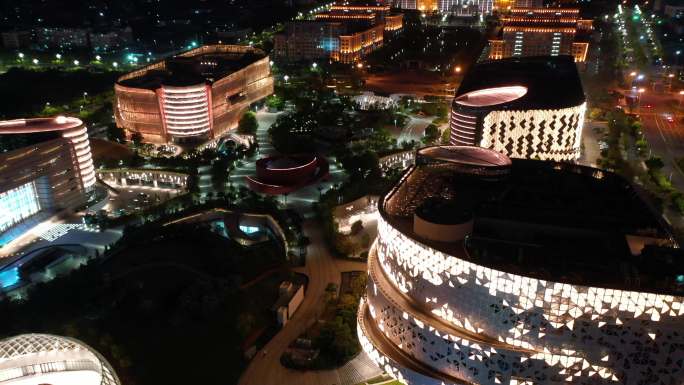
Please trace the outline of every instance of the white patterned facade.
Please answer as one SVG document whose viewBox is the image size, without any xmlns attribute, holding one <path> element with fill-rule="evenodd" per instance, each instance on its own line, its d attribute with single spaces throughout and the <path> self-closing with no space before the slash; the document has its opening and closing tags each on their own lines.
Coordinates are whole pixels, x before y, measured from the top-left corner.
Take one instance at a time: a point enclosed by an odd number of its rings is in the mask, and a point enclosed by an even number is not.
<svg viewBox="0 0 684 385">
<path fill-rule="evenodd" d="M 100 354 L 81 342 L 70 338 L 45 334 L 24 334 L 5 339 L 0 341 L 0 384 L 13 384 L 92 385 L 120 385 L 120 382 L 111 366 Z"/>
<path fill-rule="evenodd" d="M 460 384 L 464 383 L 491 384 L 628 384 L 684 384 L 684 298 L 678 296 L 565 284 L 507 273 L 471 262 L 465 248 L 456 255 L 450 255 L 415 240 L 395 228 L 382 213 L 378 223 L 378 237 L 369 256 L 369 281 L 366 302 L 362 304 L 359 314 L 359 336 L 364 349 L 381 368 L 408 384 Z"/>
<path fill-rule="evenodd" d="M 571 161 L 580 158 L 582 132 L 586 110 L 586 103 L 576 106 L 551 110 L 497 110 L 489 112 L 482 118 L 477 118 L 476 114 L 469 115 L 464 111 L 452 111 L 451 118 L 451 145 L 476 145 L 494 150 L 514 158 L 534 159 L 560 161 Z"/>
</svg>

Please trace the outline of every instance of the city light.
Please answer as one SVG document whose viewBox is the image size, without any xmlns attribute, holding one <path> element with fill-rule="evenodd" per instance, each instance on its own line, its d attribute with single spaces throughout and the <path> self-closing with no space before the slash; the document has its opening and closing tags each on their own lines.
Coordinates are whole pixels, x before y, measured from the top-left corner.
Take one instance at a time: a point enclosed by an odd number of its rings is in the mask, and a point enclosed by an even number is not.
<svg viewBox="0 0 684 385">
<path fill-rule="evenodd" d="M 456 73 L 460 73 L 461 72 L 461 68 L 462 67 L 459 66 L 455 67 L 455 71 Z"/>
<path fill-rule="evenodd" d="M 74 60 L 73 63 L 76 67 L 77 66 L 80 64 L 79 60 Z"/>
<path fill-rule="evenodd" d="M 96 55 L 95 58 L 98 62 L 99 61 L 101 60 L 101 56 L 100 55 Z"/>
<path fill-rule="evenodd" d="M 24 54 L 20 52 L 19 51 L 18 56 L 21 60 L 22 59 L 24 58 Z"/>
<path fill-rule="evenodd" d="M 116 62 L 112 62 L 114 63 L 112 64 L 114 68 L 118 67 L 118 63 L 115 61 Z"/>
<path fill-rule="evenodd" d="M 61 54 L 57 53 L 55 56 L 57 60 L 61 60 L 62 56 Z"/>
<path fill-rule="evenodd" d="M 318 65 L 317 64 L 315 61 L 314 63 L 312 63 L 313 70 L 314 69 L 316 69 Z"/>
<path fill-rule="evenodd" d="M 32 60 L 32 61 L 34 65 L 35 65 L 39 64 L 39 60 L 35 58 Z"/>
<path fill-rule="evenodd" d="M 637 76 L 637 73 L 633 71 L 633 72 L 630 73 L 630 76 L 634 77 Z"/>
</svg>

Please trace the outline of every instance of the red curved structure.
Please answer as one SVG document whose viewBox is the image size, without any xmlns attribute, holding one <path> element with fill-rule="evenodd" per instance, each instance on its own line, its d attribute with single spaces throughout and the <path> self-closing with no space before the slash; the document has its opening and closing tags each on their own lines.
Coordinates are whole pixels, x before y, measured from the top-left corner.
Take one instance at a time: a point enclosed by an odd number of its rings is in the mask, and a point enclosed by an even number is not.
<svg viewBox="0 0 684 385">
<path fill-rule="evenodd" d="M 257 192 L 274 195 L 286 194 L 316 182 L 317 181 L 328 176 L 329 172 L 329 164 L 324 158 L 314 155 L 296 155 L 284 156 L 284 155 L 259 159 L 256 163 L 256 177 L 246 177 L 247 182 L 252 190 Z"/>
</svg>

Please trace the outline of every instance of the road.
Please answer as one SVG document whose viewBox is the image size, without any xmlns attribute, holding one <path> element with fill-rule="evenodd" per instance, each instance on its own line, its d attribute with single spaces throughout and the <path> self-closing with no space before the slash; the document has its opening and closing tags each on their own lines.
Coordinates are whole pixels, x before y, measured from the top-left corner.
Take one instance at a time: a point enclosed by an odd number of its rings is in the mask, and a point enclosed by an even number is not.
<svg viewBox="0 0 684 385">
<path fill-rule="evenodd" d="M 664 93 L 645 92 L 641 98 L 640 104 L 641 106 L 638 111 L 642 122 L 644 135 L 648 142 L 653 153 L 661 157 L 665 164 L 663 173 L 668 176 L 672 175 L 671 179 L 674 186 L 680 190 L 684 191 L 684 171 L 676 165 L 676 160 L 684 156 L 684 128 L 682 125 L 683 115 L 675 115 L 672 106 L 674 102 L 672 94 Z M 674 116 L 673 122 L 669 122 L 666 117 L 668 115 Z M 645 106 L 651 106 L 649 109 Z"/>
<path fill-rule="evenodd" d="M 342 383 L 338 370 L 316 371 L 298 371 L 285 368 L 280 363 L 280 357 L 290 343 L 305 331 L 317 318 L 323 311 L 325 287 L 332 282 L 339 286 L 341 282 L 341 273 L 345 271 L 366 270 L 366 263 L 338 260 L 334 259 L 327 249 L 319 224 L 310 220 L 304 223 L 304 232 L 311 241 L 307 251 L 306 266 L 295 270 L 308 275 L 309 281 L 304 300 L 293 317 L 273 339 L 255 356 L 242 376 L 239 385 L 333 385 Z"/>
</svg>

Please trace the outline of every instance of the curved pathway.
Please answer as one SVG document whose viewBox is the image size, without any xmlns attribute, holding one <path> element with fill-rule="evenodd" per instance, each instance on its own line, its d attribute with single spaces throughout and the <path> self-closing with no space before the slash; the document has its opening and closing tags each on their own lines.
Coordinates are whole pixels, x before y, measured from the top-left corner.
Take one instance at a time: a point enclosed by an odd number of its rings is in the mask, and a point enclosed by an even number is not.
<svg viewBox="0 0 684 385">
<path fill-rule="evenodd" d="M 303 228 L 305 233 L 311 241 L 307 250 L 306 267 L 294 269 L 309 276 L 309 283 L 303 302 L 293 317 L 283 328 L 252 360 L 240 379 L 239 385 L 340 385 L 344 383 L 350 369 L 347 365 L 337 370 L 315 371 L 301 371 L 285 368 L 280 363 L 280 357 L 287 348 L 289 344 L 315 322 L 323 310 L 325 289 L 328 283 L 334 282 L 339 286 L 341 282 L 341 272 L 358 270 L 365 271 L 367 267 L 365 262 L 358 262 L 334 259 L 328 250 L 318 223 L 310 220 L 304 223 Z M 365 364 L 364 354 L 355 359 L 362 368 Z"/>
</svg>

